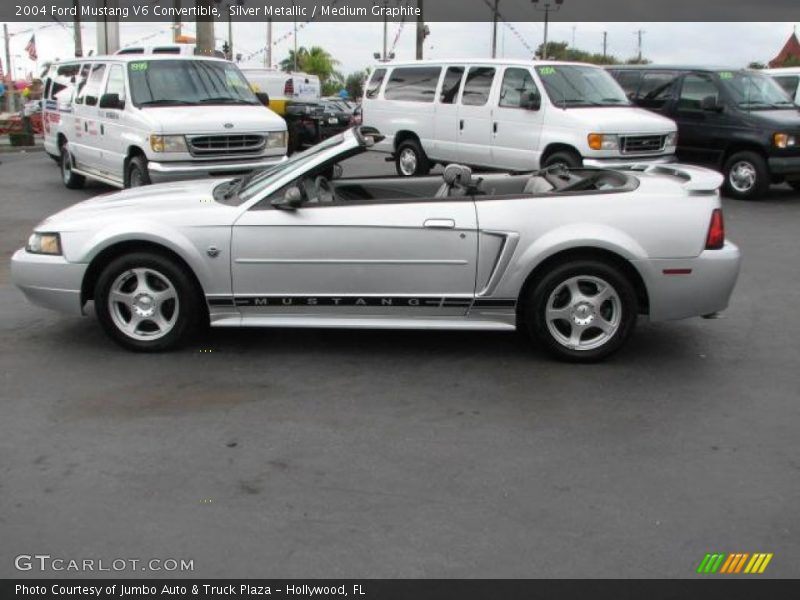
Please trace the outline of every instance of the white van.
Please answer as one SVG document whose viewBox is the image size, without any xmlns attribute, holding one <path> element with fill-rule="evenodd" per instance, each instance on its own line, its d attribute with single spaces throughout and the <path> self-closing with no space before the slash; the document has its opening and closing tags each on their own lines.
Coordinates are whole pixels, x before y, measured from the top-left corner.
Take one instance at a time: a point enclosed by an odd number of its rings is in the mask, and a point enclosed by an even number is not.
<svg viewBox="0 0 800 600">
<path fill-rule="evenodd" d="M 783 68 L 765 69 L 763 72 L 773 77 L 789 95 L 796 105 L 800 106 L 800 67 L 787 67 Z"/>
<path fill-rule="evenodd" d="M 365 88 L 363 104 L 363 124 L 377 128 L 387 138 L 375 148 L 392 153 L 400 176 L 423 175 L 436 163 L 457 162 L 478 167 L 528 171 L 557 164 L 613 167 L 639 163 L 674 162 L 677 133 L 676 124 L 671 120 L 632 106 L 615 80 L 602 68 L 586 64 L 543 61 L 477 60 L 452 60 L 448 61 L 420 61 L 376 65 Z"/>
<path fill-rule="evenodd" d="M 44 111 L 46 151 L 60 161 L 64 184 L 70 188 L 81 187 L 87 177 L 118 187 L 132 187 L 158 181 L 244 173 L 284 160 L 287 147 L 287 134 L 285 121 L 261 104 L 236 65 L 221 59 L 176 55 L 115 55 L 86 58 L 52 65 L 46 77 Z"/>
</svg>

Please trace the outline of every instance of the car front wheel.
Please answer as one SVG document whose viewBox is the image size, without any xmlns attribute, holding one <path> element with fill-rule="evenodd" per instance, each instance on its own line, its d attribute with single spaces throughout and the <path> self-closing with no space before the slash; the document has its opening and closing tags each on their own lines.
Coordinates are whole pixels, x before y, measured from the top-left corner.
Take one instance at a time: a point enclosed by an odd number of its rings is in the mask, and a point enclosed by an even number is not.
<svg viewBox="0 0 800 600">
<path fill-rule="evenodd" d="M 725 178 L 724 192 L 730 197 L 742 200 L 753 200 L 758 199 L 767 193 L 771 180 L 766 161 L 761 155 L 750 151 L 743 151 L 732 155 L 726 162 L 723 170 Z"/>
<path fill-rule="evenodd" d="M 191 279 L 173 260 L 155 253 L 143 252 L 126 255 L 113 260 L 100 274 L 94 291 L 95 311 L 104 330 L 117 343 L 130 350 L 148 352 L 171 349 L 186 341 L 190 335 L 198 329 L 203 313 L 199 295 Z"/>
<path fill-rule="evenodd" d="M 604 262 L 589 260 L 576 260 L 556 266 L 543 276 L 533 288 L 526 302 L 526 321 L 529 334 L 556 358 L 572 362 L 594 362 L 602 360 L 619 350 L 634 330 L 638 311 L 635 290 L 626 276 L 617 268 Z"/>
</svg>

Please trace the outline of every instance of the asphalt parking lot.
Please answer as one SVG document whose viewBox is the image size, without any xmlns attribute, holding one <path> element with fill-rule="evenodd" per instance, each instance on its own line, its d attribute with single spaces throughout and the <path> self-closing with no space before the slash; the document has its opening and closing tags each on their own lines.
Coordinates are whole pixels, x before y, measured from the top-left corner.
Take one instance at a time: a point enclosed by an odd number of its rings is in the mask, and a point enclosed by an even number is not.
<svg viewBox="0 0 800 600">
<path fill-rule="evenodd" d="M 766 200 L 752 203 L 724 201 L 728 233 L 742 248 L 745 265 L 730 308 L 720 320 L 641 324 L 631 343 L 609 363 L 582 367 L 552 362 L 514 333 L 215 330 L 197 346 L 159 356 L 129 354 L 109 342 L 94 319 L 60 315 L 28 304 L 10 282 L 9 257 L 44 216 L 108 188 L 94 184 L 81 192 L 63 189 L 55 164 L 42 153 L 0 155 L 0 577 L 65 575 L 14 570 L 14 556 L 38 553 L 67 558 L 193 558 L 195 577 L 691 577 L 706 552 L 770 552 L 775 554 L 765 577 L 800 577 L 800 243 L 800 194 L 777 186 Z M 177 573 L 123 573 L 128 576 L 181 575 Z M 375 159 L 370 165 L 391 172 L 392 166 Z"/>
</svg>

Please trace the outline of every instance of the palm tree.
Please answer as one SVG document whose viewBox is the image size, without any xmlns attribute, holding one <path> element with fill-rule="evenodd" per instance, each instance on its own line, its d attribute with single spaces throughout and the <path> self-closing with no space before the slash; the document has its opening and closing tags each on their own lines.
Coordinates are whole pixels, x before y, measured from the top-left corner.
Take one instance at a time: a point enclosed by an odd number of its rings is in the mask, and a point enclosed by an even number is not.
<svg viewBox="0 0 800 600">
<path fill-rule="evenodd" d="M 297 48 L 297 69 L 310 74 L 317 75 L 323 85 L 330 80 L 342 80 L 342 75 L 334 68 L 340 63 L 335 59 L 325 49 L 315 46 L 308 49 L 304 47 Z M 294 50 L 290 50 L 288 56 L 280 62 L 280 68 L 284 71 L 289 72 L 294 70 L 295 62 Z"/>
<path fill-rule="evenodd" d="M 308 53 L 307 49 L 304 46 L 297 49 L 297 59 L 295 62 L 295 52 L 293 49 L 289 50 L 289 55 L 279 63 L 281 71 L 290 72 L 295 70 L 295 64 L 297 65 L 297 69 L 301 71 L 303 70 L 303 63 Z"/>
</svg>

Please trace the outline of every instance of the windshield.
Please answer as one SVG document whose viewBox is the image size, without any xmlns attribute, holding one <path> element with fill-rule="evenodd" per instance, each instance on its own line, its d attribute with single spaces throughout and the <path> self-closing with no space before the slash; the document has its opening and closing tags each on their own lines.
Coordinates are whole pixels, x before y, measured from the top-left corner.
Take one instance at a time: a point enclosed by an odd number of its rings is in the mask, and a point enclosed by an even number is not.
<svg viewBox="0 0 800 600">
<path fill-rule="evenodd" d="M 602 106 L 629 106 L 630 103 L 623 90 L 610 74 L 601 68 L 576 65 L 547 65 L 536 68 L 551 102 L 555 105 L 561 107 Z"/>
<path fill-rule="evenodd" d="M 787 108 L 794 108 L 794 104 L 785 91 L 775 80 L 768 76 L 762 74 L 745 71 L 737 72 L 719 72 L 719 78 L 722 86 L 739 107 L 751 109 Z"/>
<path fill-rule="evenodd" d="M 258 105 L 259 103 L 249 86 L 247 81 L 236 66 L 228 62 L 205 60 L 143 60 L 129 63 L 128 68 L 132 99 L 135 106 L 204 105 L 215 104 Z"/>
<path fill-rule="evenodd" d="M 290 158 L 265 169 L 253 173 L 243 179 L 235 180 L 236 184 L 235 192 L 238 192 L 238 198 L 241 204 L 256 196 L 282 174 L 294 170 L 300 171 L 304 165 L 310 163 L 321 153 L 344 142 L 344 135 L 340 134 L 329 138 L 322 142 L 302 152 L 293 154 Z"/>
</svg>

